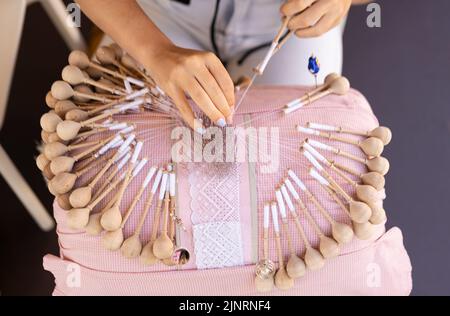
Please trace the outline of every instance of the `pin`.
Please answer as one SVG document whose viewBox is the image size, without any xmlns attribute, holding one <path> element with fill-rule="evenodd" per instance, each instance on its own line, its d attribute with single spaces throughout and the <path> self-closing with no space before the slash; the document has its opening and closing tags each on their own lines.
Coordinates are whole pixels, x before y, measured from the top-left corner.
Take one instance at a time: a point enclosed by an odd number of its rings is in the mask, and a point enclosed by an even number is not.
<svg viewBox="0 0 450 316">
<path fill-rule="evenodd" d="M 315 85 L 316 89 L 318 87 L 318 83 L 317 74 L 319 73 L 320 69 L 320 64 L 318 58 L 313 54 L 309 57 L 308 62 L 308 69 L 310 73 L 314 76 L 315 80 Z"/>
</svg>

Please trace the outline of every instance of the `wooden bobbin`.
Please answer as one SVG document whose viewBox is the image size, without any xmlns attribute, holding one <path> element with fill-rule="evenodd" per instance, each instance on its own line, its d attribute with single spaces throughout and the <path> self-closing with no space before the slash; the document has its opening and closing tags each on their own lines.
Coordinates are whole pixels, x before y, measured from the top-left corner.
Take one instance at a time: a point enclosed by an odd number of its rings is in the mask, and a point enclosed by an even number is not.
<svg viewBox="0 0 450 316">
<path fill-rule="evenodd" d="M 71 205 L 75 208 L 83 208 L 91 201 L 92 197 L 93 190 L 96 185 L 105 174 L 112 166 L 116 161 L 116 159 L 122 154 L 118 149 L 112 158 L 110 158 L 103 167 L 94 177 L 87 185 L 78 188 L 73 191 L 70 196 L 70 201 Z"/>
<path fill-rule="evenodd" d="M 384 126 L 380 126 L 368 131 L 355 130 L 346 128 L 341 126 L 334 126 L 323 124 L 308 122 L 306 127 L 313 129 L 341 133 L 355 135 L 369 137 L 375 137 L 381 140 L 385 146 L 391 142 L 392 138 L 392 133 L 390 129 Z"/>
<path fill-rule="evenodd" d="M 276 198 L 278 205 L 278 209 L 280 212 L 282 222 L 282 226 L 287 238 L 288 247 L 290 254 L 286 267 L 286 270 L 289 276 L 294 279 L 298 278 L 304 275 L 306 271 L 306 266 L 303 260 L 297 256 L 292 242 L 292 238 L 289 230 L 286 211 L 286 208 L 281 191 L 281 188 L 276 190 Z"/>
<path fill-rule="evenodd" d="M 154 195 L 151 191 L 144 206 L 144 210 L 141 216 L 137 226 L 133 234 L 125 240 L 120 249 L 123 256 L 127 258 L 134 258 L 138 257 L 141 253 L 142 249 L 142 244 L 140 238 L 141 232 L 149 211 L 151 207 Z M 139 200 L 145 189 L 148 183 L 153 176 L 156 171 L 156 168 L 152 168 L 147 178 L 151 175 L 149 180 L 146 179 L 141 187 L 141 189 L 138 194 L 133 201 L 123 219 L 120 229 L 123 229 L 129 217 L 135 206 Z"/>
<path fill-rule="evenodd" d="M 311 145 L 312 147 L 320 149 L 331 152 L 339 156 L 345 157 L 350 159 L 361 163 L 366 165 L 370 172 L 376 172 L 382 175 L 386 175 L 389 170 L 389 162 L 386 158 L 382 157 L 374 157 L 369 159 L 361 158 L 334 147 L 322 143 L 311 139 L 307 139 L 307 143 Z M 341 168 L 342 165 L 339 165 L 339 168 L 347 171 L 345 167 Z M 338 166 L 337 164 L 334 165 Z"/>
<path fill-rule="evenodd" d="M 126 90 L 119 88 L 113 87 L 91 79 L 92 78 L 86 77 L 83 73 L 80 68 L 72 65 L 68 65 L 63 69 L 62 74 L 62 79 L 73 86 L 76 85 L 85 84 L 93 86 L 107 92 L 117 95 L 124 95 Z"/>
<path fill-rule="evenodd" d="M 258 292 L 270 292 L 273 288 L 274 282 L 275 266 L 273 262 L 269 259 L 269 237 L 270 215 L 270 204 L 265 204 L 264 207 L 263 237 L 263 257 L 259 261 L 256 266 L 255 270 L 255 286 Z"/>
<path fill-rule="evenodd" d="M 340 77 L 332 81 L 328 87 L 328 88 L 323 91 L 317 93 L 312 96 L 305 101 L 301 101 L 298 99 L 288 103 L 283 111 L 285 114 L 289 114 L 298 110 L 299 109 L 312 103 L 331 94 L 342 95 L 340 96 L 347 94 L 350 88 L 350 84 L 348 80 L 344 77 Z"/>
<path fill-rule="evenodd" d="M 274 229 L 276 249 L 277 249 L 278 265 L 278 269 L 275 274 L 274 279 L 275 286 L 279 289 L 284 290 L 288 290 L 294 286 L 294 281 L 287 273 L 282 252 L 280 232 L 278 218 L 278 213 L 277 206 L 276 202 L 271 202 L 271 210 Z"/>
<path fill-rule="evenodd" d="M 337 136 L 331 133 L 315 130 L 301 126 L 297 126 L 297 130 L 302 133 L 318 136 L 330 140 L 354 145 L 359 147 L 367 156 L 372 157 L 379 157 L 382 153 L 384 149 L 384 145 L 382 141 L 378 138 L 374 137 L 369 137 L 362 140 L 358 140 Z"/>
<path fill-rule="evenodd" d="M 300 222 L 300 220 L 295 207 L 286 189 L 287 188 L 292 194 L 297 206 L 301 208 L 303 213 L 302 207 L 305 205 L 301 201 L 299 196 L 289 179 L 284 179 L 284 183 L 281 187 L 281 191 L 283 196 L 286 201 L 292 216 L 294 218 L 294 222 L 304 244 L 305 248 L 304 260 L 308 269 L 312 270 L 316 270 L 320 269 L 324 266 L 325 262 L 324 258 L 320 252 L 312 247 Z"/>
<path fill-rule="evenodd" d="M 321 230 L 319 226 L 312 216 L 304 203 L 298 198 L 297 202 L 300 209 L 303 213 L 319 237 L 319 249 L 322 254 L 324 258 L 331 258 L 335 257 L 339 254 L 340 250 L 339 245 L 337 241 L 325 235 Z M 292 170 L 289 170 L 288 173 L 291 178 L 299 187 L 306 195 L 309 200 L 314 204 L 316 208 L 322 215 L 330 224 L 331 226 L 336 225 L 336 223 L 317 200 L 309 191 L 304 184 L 295 174 Z"/>
<path fill-rule="evenodd" d="M 165 187 L 167 180 L 167 174 L 164 170 L 164 172 L 160 169 L 158 172 L 157 177 L 154 183 L 151 191 L 153 195 L 156 194 L 159 184 L 160 186 L 160 190 L 157 203 L 154 214 L 153 220 L 151 237 L 147 244 L 143 247 L 140 257 L 140 261 L 145 265 L 152 265 L 158 262 L 158 258 L 154 255 L 153 250 L 153 244 L 157 237 L 158 230 L 160 222 L 160 214 L 162 206 L 165 191 Z M 161 186 L 159 182 L 159 181 L 161 181 Z"/>
</svg>

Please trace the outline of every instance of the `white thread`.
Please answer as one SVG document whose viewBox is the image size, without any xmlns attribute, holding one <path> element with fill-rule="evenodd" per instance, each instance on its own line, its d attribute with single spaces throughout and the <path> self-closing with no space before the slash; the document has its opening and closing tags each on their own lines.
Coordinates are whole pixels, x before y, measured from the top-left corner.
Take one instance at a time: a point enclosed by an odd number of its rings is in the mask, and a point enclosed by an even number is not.
<svg viewBox="0 0 450 316">
<path fill-rule="evenodd" d="M 313 135 L 320 136 L 320 132 L 319 132 L 315 130 L 298 125 L 297 127 L 297 131 L 303 133 Z"/>
<path fill-rule="evenodd" d="M 328 151 L 335 152 L 335 149 L 332 147 L 323 143 L 316 141 L 317 140 L 308 139 L 307 142 L 312 146 L 316 148 Z"/>
<path fill-rule="evenodd" d="M 304 149 L 303 154 L 311 163 L 314 167 L 321 171 L 324 170 L 324 169 L 320 163 L 311 155 L 311 153 L 305 150 Z"/>
<path fill-rule="evenodd" d="M 163 173 L 160 187 L 159 196 L 159 200 L 163 200 L 164 198 L 166 187 L 167 183 L 168 175 L 167 173 Z"/>
<path fill-rule="evenodd" d="M 288 107 L 284 109 L 283 110 L 285 114 L 289 114 L 296 111 L 304 106 L 305 105 L 301 102 L 297 103 L 297 104 L 290 107 Z"/>
<path fill-rule="evenodd" d="M 316 169 L 312 168 L 311 168 L 309 172 L 310 175 L 315 179 L 322 184 L 326 186 L 330 186 L 330 183 L 324 178 L 320 175 Z"/>
<path fill-rule="evenodd" d="M 122 138 L 121 140 L 113 145 L 112 148 L 119 148 L 124 142 L 124 141 Z"/>
<path fill-rule="evenodd" d="M 292 170 L 289 170 L 288 173 L 289 175 L 300 188 L 302 191 L 306 191 L 306 186 L 304 184 Z"/>
<path fill-rule="evenodd" d="M 276 203 L 272 203 L 271 206 L 271 210 L 273 222 L 275 232 L 278 233 L 279 233 L 279 229 L 278 214 L 277 205 Z"/>
<path fill-rule="evenodd" d="M 132 164 L 136 163 L 143 146 L 143 144 L 142 142 L 138 142 L 134 150 L 133 155 L 131 161 Z"/>
<path fill-rule="evenodd" d="M 120 160 L 129 152 L 130 148 L 129 146 L 126 151 L 125 149 L 123 152 L 119 152 L 119 154 L 115 160 L 114 162 L 116 162 Z"/>
<path fill-rule="evenodd" d="M 293 213 L 295 212 L 295 208 L 289 195 L 285 185 L 284 183 L 281 187 L 281 191 L 284 199 L 285 200 L 288 207 L 291 213 Z"/>
<path fill-rule="evenodd" d="M 339 131 L 339 128 L 329 125 L 316 123 L 308 122 L 307 125 L 309 128 L 317 130 L 328 131 L 335 131 L 333 132 Z"/>
<path fill-rule="evenodd" d="M 278 44 L 279 43 L 273 42 L 272 42 L 271 46 L 268 51 L 260 65 L 257 68 L 257 72 L 258 70 L 259 74 L 263 74 Z"/>
<path fill-rule="evenodd" d="M 129 101 L 135 99 L 144 95 L 148 93 L 149 91 L 149 89 L 147 88 L 143 88 L 145 89 L 142 89 L 126 96 L 126 100 Z"/>
<path fill-rule="evenodd" d="M 136 135 L 134 134 L 132 134 L 127 137 L 127 138 L 124 142 L 119 149 L 119 152 L 122 152 L 126 148 L 133 142 L 136 137 Z"/>
<path fill-rule="evenodd" d="M 286 108 L 287 106 L 288 108 L 293 106 L 301 102 L 301 99 L 297 98 L 298 99 L 295 99 L 286 104 Z"/>
<path fill-rule="evenodd" d="M 126 94 L 129 94 L 133 93 L 133 90 L 129 81 L 130 80 L 124 79 L 126 80 L 123 80 L 126 92 Z"/>
<path fill-rule="evenodd" d="M 137 79 L 132 77 L 126 77 L 126 81 L 142 88 L 145 87 L 145 83 L 140 80 Z"/>
<path fill-rule="evenodd" d="M 329 161 L 322 155 L 313 147 L 307 142 L 304 142 L 302 146 L 316 158 L 323 163 L 327 165 L 329 165 Z"/>
<path fill-rule="evenodd" d="M 162 169 L 159 169 L 156 177 L 151 190 L 152 194 L 155 194 L 158 188 L 160 181 L 162 177 L 162 171 L 163 173 Z"/>
<path fill-rule="evenodd" d="M 148 160 L 147 158 L 143 158 L 138 164 L 133 172 L 132 176 L 135 177 L 137 176 L 144 167 L 147 164 Z"/>
<path fill-rule="evenodd" d="M 264 220 L 263 224 L 265 229 L 267 229 L 269 228 L 270 218 L 270 206 L 269 204 L 265 204 L 264 207 Z"/>
<path fill-rule="evenodd" d="M 129 134 L 131 132 L 135 130 L 135 126 L 134 125 L 130 125 L 132 126 L 127 126 L 129 127 L 125 128 L 124 129 L 119 131 L 119 133 L 121 133 L 123 135 Z"/>
<path fill-rule="evenodd" d="M 276 190 L 275 195 L 276 195 L 276 199 L 278 204 L 278 208 L 280 212 L 282 219 L 285 219 L 286 217 L 286 209 L 284 201 L 280 190 Z"/>
<path fill-rule="evenodd" d="M 293 196 L 295 200 L 299 200 L 300 198 L 298 193 L 295 189 L 292 183 L 288 178 L 287 180 L 286 178 L 285 183 L 288 189 Z"/>
<path fill-rule="evenodd" d="M 99 155 L 103 155 L 105 153 L 111 148 L 113 147 L 113 145 L 121 140 L 121 137 L 122 136 L 118 135 L 110 141 L 101 148 L 100 149 L 98 152 Z"/>
<path fill-rule="evenodd" d="M 146 188 L 150 182 L 156 172 L 157 168 L 155 167 L 151 167 L 142 185 L 142 187 Z"/>
<path fill-rule="evenodd" d="M 127 154 L 118 165 L 117 168 L 119 170 L 121 170 L 127 163 L 131 157 L 131 153 L 127 153 Z"/>
<path fill-rule="evenodd" d="M 122 123 L 118 124 L 115 124 L 110 126 L 109 129 L 110 130 L 121 130 L 128 127 L 127 123 Z"/>
</svg>

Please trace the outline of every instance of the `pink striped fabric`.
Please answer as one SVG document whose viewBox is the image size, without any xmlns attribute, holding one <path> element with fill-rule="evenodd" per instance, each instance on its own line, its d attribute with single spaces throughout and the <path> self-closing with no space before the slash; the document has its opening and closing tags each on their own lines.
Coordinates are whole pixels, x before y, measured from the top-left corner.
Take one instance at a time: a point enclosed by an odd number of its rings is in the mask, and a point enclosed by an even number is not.
<svg viewBox="0 0 450 316">
<path fill-rule="evenodd" d="M 349 218 L 331 199 L 325 191 L 309 177 L 307 160 L 299 152 L 300 143 L 309 135 L 302 135 L 295 130 L 296 124 L 304 125 L 309 121 L 361 130 L 371 130 L 379 124 L 365 98 L 355 90 L 343 97 L 329 96 L 288 116 L 272 112 L 283 104 L 302 95 L 307 89 L 303 87 L 258 87 L 251 90 L 235 119 L 236 124 L 246 124 L 255 127 L 279 127 L 281 142 L 279 171 L 267 174 L 261 172 L 257 163 L 255 181 L 251 181 L 251 170 L 248 163 L 238 163 L 239 210 L 243 259 L 242 265 L 217 269 L 198 270 L 192 220 L 193 206 L 188 177 L 194 166 L 182 163 L 177 166 L 178 178 L 178 211 L 188 231 L 180 234 L 181 245 L 189 250 L 192 256 L 190 262 L 181 268 L 158 265 L 150 267 L 142 266 L 138 260 L 125 259 L 117 252 L 110 252 L 102 248 L 99 237 L 88 236 L 83 232 L 73 232 L 65 224 L 65 212 L 55 204 L 54 211 L 58 226 L 60 257 L 48 255 L 44 258 L 44 268 L 54 274 L 56 285 L 54 295 L 257 295 L 253 282 L 255 257 L 252 252 L 261 256 L 262 248 L 259 244 L 262 237 L 262 211 L 264 203 L 273 200 L 275 188 L 286 175 L 286 170 L 292 167 L 335 220 L 350 224 Z M 308 273 L 296 282 L 295 288 L 283 292 L 275 289 L 268 295 L 408 295 L 412 286 L 410 261 L 404 248 L 400 230 L 396 228 L 384 233 L 384 225 L 380 225 L 375 236 L 369 241 L 355 240 L 341 248 L 341 256 L 327 261 L 323 270 Z M 160 165 L 170 161 L 170 131 L 165 121 L 154 125 L 151 131 L 140 136 L 146 139 L 143 152 L 151 163 Z M 124 229 L 125 237 L 129 236 L 136 227 L 145 198 L 138 205 Z M 124 210 L 137 192 L 145 175 L 144 171 L 127 190 L 123 205 Z M 305 203 L 324 233 L 330 234 L 330 225 L 310 203 Z M 151 114 L 145 113 L 126 117 L 126 121 L 136 122 L 140 131 L 151 121 Z M 304 253 L 304 246 L 289 217 L 289 230 L 298 254 Z M 354 146 L 316 138 L 321 141 L 362 157 L 362 152 Z M 325 155 L 356 170 L 365 171 L 364 165 L 344 158 Z M 312 228 L 300 217 L 308 238 L 315 247 L 318 241 Z M 141 237 L 144 244 L 149 238 L 152 220 L 151 214 L 147 219 Z M 75 287 L 68 281 L 73 275 L 73 269 L 79 269 L 81 283 Z M 282 235 L 283 253 L 288 256 L 286 235 Z M 270 258 L 275 261 L 275 244 L 270 243 Z M 252 190 L 256 193 L 256 211 L 249 194 Z M 353 193 L 352 187 L 340 182 L 348 192 Z M 79 181 L 84 182 L 98 170 L 94 171 Z"/>
</svg>

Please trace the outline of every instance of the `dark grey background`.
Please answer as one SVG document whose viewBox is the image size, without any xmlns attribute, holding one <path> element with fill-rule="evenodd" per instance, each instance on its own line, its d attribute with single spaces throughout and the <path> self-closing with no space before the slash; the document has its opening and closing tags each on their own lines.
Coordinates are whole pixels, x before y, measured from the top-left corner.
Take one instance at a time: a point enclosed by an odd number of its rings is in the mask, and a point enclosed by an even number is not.
<svg viewBox="0 0 450 316">
<path fill-rule="evenodd" d="M 450 266 L 450 167 L 450 52 L 450 0 L 384 0 L 379 2 L 382 7 L 382 28 L 373 29 L 367 28 L 365 6 L 353 8 L 349 16 L 345 39 L 345 58 L 344 71 L 354 86 L 366 95 L 382 124 L 392 127 L 394 138 L 386 153 L 392 165 L 387 184 L 388 196 L 386 203 L 389 219 L 388 226 L 398 226 L 403 230 L 406 247 L 412 260 L 414 286 L 413 295 L 450 295 L 450 274 L 446 272 Z M 39 117 L 47 110 L 43 101 L 51 83 L 59 77 L 61 69 L 65 65 L 68 52 L 64 44 L 39 6 L 34 4 L 28 12 L 5 124 L 0 136 L 1 142 L 47 207 L 51 210 L 51 199 L 34 164 L 35 142 L 40 136 Z M 2 295 L 49 295 L 54 284 L 51 275 L 42 269 L 42 256 L 49 252 L 57 254 L 57 241 L 54 232 L 42 233 L 33 222 L 2 178 L 0 184 L 1 199 L 0 244 L 0 290 Z M 88 36 L 91 27 L 88 21 L 83 20 L 83 32 Z"/>
</svg>

